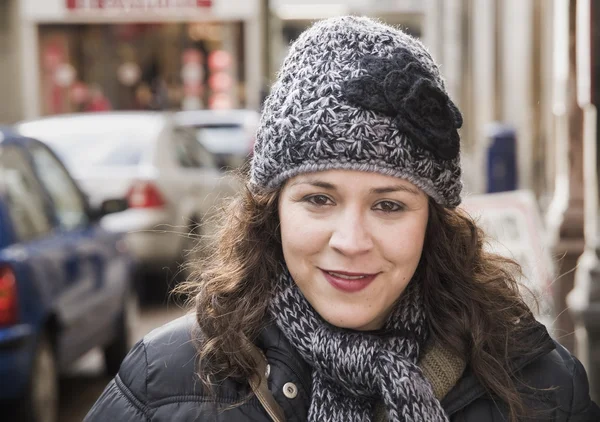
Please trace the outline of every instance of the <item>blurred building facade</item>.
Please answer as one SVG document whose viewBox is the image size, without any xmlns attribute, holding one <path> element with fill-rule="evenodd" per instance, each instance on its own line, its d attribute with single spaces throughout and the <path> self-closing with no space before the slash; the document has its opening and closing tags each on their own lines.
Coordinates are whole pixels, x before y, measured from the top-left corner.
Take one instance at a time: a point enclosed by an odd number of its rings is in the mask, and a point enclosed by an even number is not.
<svg viewBox="0 0 600 422">
<path fill-rule="evenodd" d="M 261 42 L 258 0 L 148 0 L 124 1 L 102 0 L 0 0 L 4 25 L 0 26 L 0 44 L 11 43 L 9 60 L 3 61 L 1 72 L 17 76 L 10 82 L 0 86 L 0 95 L 16 99 L 13 111 L 3 111 L 0 120 L 7 122 L 44 115 L 89 110 L 122 109 L 176 109 L 248 107 L 257 108 L 260 100 Z"/>
<path fill-rule="evenodd" d="M 13 0 L 0 0 L 0 96 L 3 100 L 3 104 L 0 108 L 0 124 L 12 122 L 22 117 L 22 96 L 20 91 L 21 77 L 18 65 L 21 51 L 18 34 L 19 16 L 19 6 L 17 1 Z"/>
<path fill-rule="evenodd" d="M 465 116 L 465 124 L 462 130 L 466 191 L 478 193 L 485 191 L 486 160 L 491 126 L 498 123 L 514 128 L 517 138 L 517 188 L 534 190 L 541 203 L 549 202 L 553 188 L 554 164 L 552 159 L 553 127 L 552 94 L 553 90 L 553 2 L 540 0 L 427 0 L 424 28 L 424 40 L 432 54 L 441 65 L 450 92 L 461 107 Z"/>
</svg>

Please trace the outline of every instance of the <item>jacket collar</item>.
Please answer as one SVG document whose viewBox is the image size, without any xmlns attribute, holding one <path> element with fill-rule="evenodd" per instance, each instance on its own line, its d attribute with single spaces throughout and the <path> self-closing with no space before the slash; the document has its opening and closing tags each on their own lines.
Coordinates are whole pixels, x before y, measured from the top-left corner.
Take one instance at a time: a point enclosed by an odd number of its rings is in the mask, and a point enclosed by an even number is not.
<svg viewBox="0 0 600 422">
<path fill-rule="evenodd" d="M 306 391 L 311 391 L 312 377 L 312 370 L 295 348 L 289 342 L 274 322 L 270 321 L 266 325 L 261 331 L 256 341 L 256 345 L 262 349 L 269 361 L 273 358 L 286 363 L 286 364 L 299 379 Z"/>
<path fill-rule="evenodd" d="M 487 391 L 477 378 L 470 367 L 467 367 L 463 376 L 449 393 L 444 398 L 441 403 L 449 416 L 464 408 L 477 399 L 487 393 Z M 536 347 L 532 353 L 515 357 L 512 361 L 511 368 L 511 372 L 517 373 L 537 359 L 549 353 L 557 347 L 549 335 L 546 328 L 537 321 L 534 325 L 523 337 L 525 344 L 534 344 Z"/>
<path fill-rule="evenodd" d="M 256 343 L 266 354 L 268 361 L 272 358 L 285 362 L 303 385 L 305 391 L 311 391 L 312 371 L 310 367 L 274 323 L 270 321 L 259 334 Z M 441 401 L 442 406 L 449 416 L 464 408 L 477 399 L 487 393 L 486 389 L 479 381 L 471 368 L 467 367 L 463 375 L 457 383 Z M 537 322 L 522 338 L 527 343 L 536 345 L 535 352 L 517 357 L 512 361 L 511 368 L 513 373 L 519 372 L 532 362 L 554 350 L 556 346 L 543 325 Z"/>
</svg>

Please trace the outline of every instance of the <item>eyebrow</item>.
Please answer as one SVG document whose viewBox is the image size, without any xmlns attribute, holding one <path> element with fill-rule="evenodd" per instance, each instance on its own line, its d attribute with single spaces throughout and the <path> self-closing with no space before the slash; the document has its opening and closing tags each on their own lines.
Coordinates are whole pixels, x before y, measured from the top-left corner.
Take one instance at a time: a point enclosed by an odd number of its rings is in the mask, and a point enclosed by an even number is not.
<svg viewBox="0 0 600 422">
<path fill-rule="evenodd" d="M 396 192 L 404 192 L 409 193 L 415 195 L 419 195 L 419 191 L 413 188 L 407 186 L 401 185 L 393 185 L 391 186 L 382 187 L 378 188 L 374 188 L 370 190 L 370 193 L 379 194 L 389 193 Z"/>
<path fill-rule="evenodd" d="M 419 195 L 419 191 L 413 188 L 407 186 L 401 185 L 389 185 L 391 186 L 386 186 L 375 188 L 370 189 L 369 194 L 382 194 L 396 192 L 405 192 L 414 195 Z M 294 182 L 291 186 L 306 184 L 324 189 L 333 191 L 337 190 L 335 185 L 324 181 L 318 180 L 302 180 Z"/>
<path fill-rule="evenodd" d="M 301 180 L 292 183 L 291 186 L 306 184 L 316 187 L 317 187 L 329 190 L 336 190 L 336 186 L 330 183 L 318 180 Z"/>
</svg>

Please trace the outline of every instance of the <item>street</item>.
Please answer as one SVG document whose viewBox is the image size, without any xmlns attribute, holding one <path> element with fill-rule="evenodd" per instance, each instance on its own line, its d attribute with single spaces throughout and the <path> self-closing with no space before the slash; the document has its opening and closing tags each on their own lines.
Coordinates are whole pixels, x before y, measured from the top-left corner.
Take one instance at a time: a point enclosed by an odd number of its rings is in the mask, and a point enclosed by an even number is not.
<svg viewBox="0 0 600 422">
<path fill-rule="evenodd" d="M 103 371 L 103 362 L 101 353 L 97 350 L 93 350 L 81 359 L 63 378 L 60 385 L 60 415 L 58 420 L 62 422 L 81 422 L 91 407 L 102 392 L 110 379 Z M 153 329 L 185 314 L 184 310 L 174 305 L 165 306 L 155 305 L 149 305 L 141 309 L 139 318 L 135 328 L 134 342 L 136 342 Z"/>
</svg>

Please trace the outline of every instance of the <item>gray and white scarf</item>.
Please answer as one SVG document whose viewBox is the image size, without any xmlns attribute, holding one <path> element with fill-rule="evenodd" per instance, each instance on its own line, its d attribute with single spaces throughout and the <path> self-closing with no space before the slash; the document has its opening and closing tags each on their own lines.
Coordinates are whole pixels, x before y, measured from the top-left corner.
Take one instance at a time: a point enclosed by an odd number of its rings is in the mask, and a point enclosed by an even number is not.
<svg viewBox="0 0 600 422">
<path fill-rule="evenodd" d="M 408 421 L 446 422 L 448 419 L 440 403 L 435 397 L 430 383 L 426 380 L 417 364 L 422 349 L 428 337 L 426 321 L 422 307 L 419 284 L 411 282 L 381 332 L 367 333 L 336 328 L 322 319 L 303 296 L 286 269 L 274 287 L 274 297 L 270 306 L 270 311 L 280 329 L 312 368 L 313 376 L 312 392 L 308 420 L 312 422 L 332 422 L 373 421 L 377 402 L 383 402 L 389 422 Z"/>
</svg>

